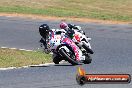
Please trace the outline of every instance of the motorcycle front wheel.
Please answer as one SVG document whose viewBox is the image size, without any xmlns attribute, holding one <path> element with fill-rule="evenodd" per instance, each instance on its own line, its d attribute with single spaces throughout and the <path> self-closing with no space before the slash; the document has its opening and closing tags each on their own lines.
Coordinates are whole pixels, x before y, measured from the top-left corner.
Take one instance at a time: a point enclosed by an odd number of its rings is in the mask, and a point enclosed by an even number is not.
<svg viewBox="0 0 132 88">
<path fill-rule="evenodd" d="M 59 52 L 65 59 L 67 61 L 73 65 L 79 65 L 79 63 L 80 62 L 76 61 L 75 55 L 74 54 L 70 55 L 68 54 L 64 48 L 61 48 L 59 51 Z M 74 56 L 73 57 L 73 55 L 74 55 Z"/>
</svg>

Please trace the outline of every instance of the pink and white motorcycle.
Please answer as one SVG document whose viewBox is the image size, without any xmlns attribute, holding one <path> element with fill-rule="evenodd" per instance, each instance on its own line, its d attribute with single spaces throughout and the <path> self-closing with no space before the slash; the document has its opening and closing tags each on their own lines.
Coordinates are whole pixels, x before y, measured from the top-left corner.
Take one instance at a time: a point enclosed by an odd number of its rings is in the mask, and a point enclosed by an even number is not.
<svg viewBox="0 0 132 88">
<path fill-rule="evenodd" d="M 73 65 L 77 65 L 81 63 L 87 63 L 89 62 L 87 58 L 83 53 L 79 47 L 75 44 L 73 40 L 72 40 L 65 34 L 65 30 L 61 29 L 62 30 L 58 29 L 53 29 L 49 32 L 49 36 L 47 46 L 49 51 L 53 52 L 53 61 L 55 64 L 59 64 L 60 61 L 63 60 L 67 61 Z"/>
<path fill-rule="evenodd" d="M 90 38 L 86 36 L 84 31 L 82 30 L 80 26 L 76 26 L 76 28 L 72 30 L 74 30 L 73 38 L 72 39 L 75 44 L 80 48 L 83 53 L 84 56 L 85 54 L 86 59 L 85 57 L 85 62 L 83 63 L 87 64 L 91 63 L 92 60 L 91 55 L 92 54 L 94 53 L 91 47 L 90 40 L 91 42 L 91 38 Z"/>
</svg>

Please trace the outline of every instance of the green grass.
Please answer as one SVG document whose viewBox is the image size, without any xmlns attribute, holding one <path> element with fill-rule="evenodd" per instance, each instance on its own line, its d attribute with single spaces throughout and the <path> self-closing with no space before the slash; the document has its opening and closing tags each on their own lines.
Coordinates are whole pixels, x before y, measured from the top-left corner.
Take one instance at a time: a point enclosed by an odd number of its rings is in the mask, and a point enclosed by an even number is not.
<svg viewBox="0 0 132 88">
<path fill-rule="evenodd" d="M 0 1 L 0 12 L 15 13 L 33 14 L 42 15 L 54 16 L 61 17 L 73 17 L 84 18 L 97 19 L 108 20 L 125 21 L 132 21 L 132 0 L 29 0 L 4 0 Z"/>
<path fill-rule="evenodd" d="M 0 67 L 19 67 L 29 65 L 43 64 L 45 63 L 52 62 L 51 55 L 42 53 L 43 52 L 38 51 L 34 52 L 35 51 L 23 51 L 17 50 L 5 49 L 1 49 L 0 47 Z"/>
</svg>

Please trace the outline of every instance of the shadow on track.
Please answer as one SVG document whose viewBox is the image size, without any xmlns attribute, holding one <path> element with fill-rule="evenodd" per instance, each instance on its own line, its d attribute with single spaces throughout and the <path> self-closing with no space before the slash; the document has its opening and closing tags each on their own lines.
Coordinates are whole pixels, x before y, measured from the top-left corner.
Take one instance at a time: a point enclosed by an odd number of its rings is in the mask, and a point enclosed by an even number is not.
<svg viewBox="0 0 132 88">
<path fill-rule="evenodd" d="M 65 67 L 69 66 L 70 68 L 70 66 L 75 67 L 75 66 L 79 66 L 81 65 L 77 65 L 65 64 L 57 64 L 53 65 L 46 65 L 48 66 L 44 65 L 39 66 L 35 65 L 29 67 L 34 67 L 32 68 L 37 67 L 46 67 L 57 66 L 55 67 L 59 66 L 57 67 L 65 66 L 63 67 L 67 66 Z"/>
</svg>

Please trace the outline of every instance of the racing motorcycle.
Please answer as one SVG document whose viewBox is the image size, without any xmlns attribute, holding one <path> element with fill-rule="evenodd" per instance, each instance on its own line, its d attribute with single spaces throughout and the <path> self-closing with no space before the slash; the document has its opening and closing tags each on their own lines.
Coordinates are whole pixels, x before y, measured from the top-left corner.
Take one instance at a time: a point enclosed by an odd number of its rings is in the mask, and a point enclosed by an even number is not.
<svg viewBox="0 0 132 88">
<path fill-rule="evenodd" d="M 49 33 L 49 39 L 48 37 L 47 47 L 50 52 L 53 52 L 53 61 L 55 64 L 59 64 L 60 61 L 63 60 L 67 61 L 73 65 L 77 65 L 83 63 L 90 63 L 89 58 L 87 58 L 87 56 L 83 54 L 83 53 L 79 47 L 75 44 L 73 40 L 72 40 L 65 34 L 65 30 L 61 29 L 63 30 L 57 29 L 59 30 L 55 29 L 52 29 Z"/>
<path fill-rule="evenodd" d="M 84 63 L 87 64 L 91 63 L 92 59 L 90 55 L 91 54 L 93 54 L 94 53 L 92 49 L 90 44 L 91 38 L 90 38 L 86 36 L 84 31 L 82 30 L 80 26 L 75 26 L 77 27 L 73 27 L 75 28 L 73 29 L 75 33 L 73 34 L 73 38 L 72 39 L 75 44 L 79 47 L 85 56 L 86 56 L 85 61 Z"/>
<path fill-rule="evenodd" d="M 88 53 L 93 54 L 94 53 L 92 49 L 91 50 L 91 45 L 90 44 L 91 38 L 90 38 L 86 36 L 84 31 L 79 27 L 75 29 L 74 28 L 74 33 L 75 31 L 74 36 L 72 40 L 79 46 L 84 48 Z"/>
</svg>

